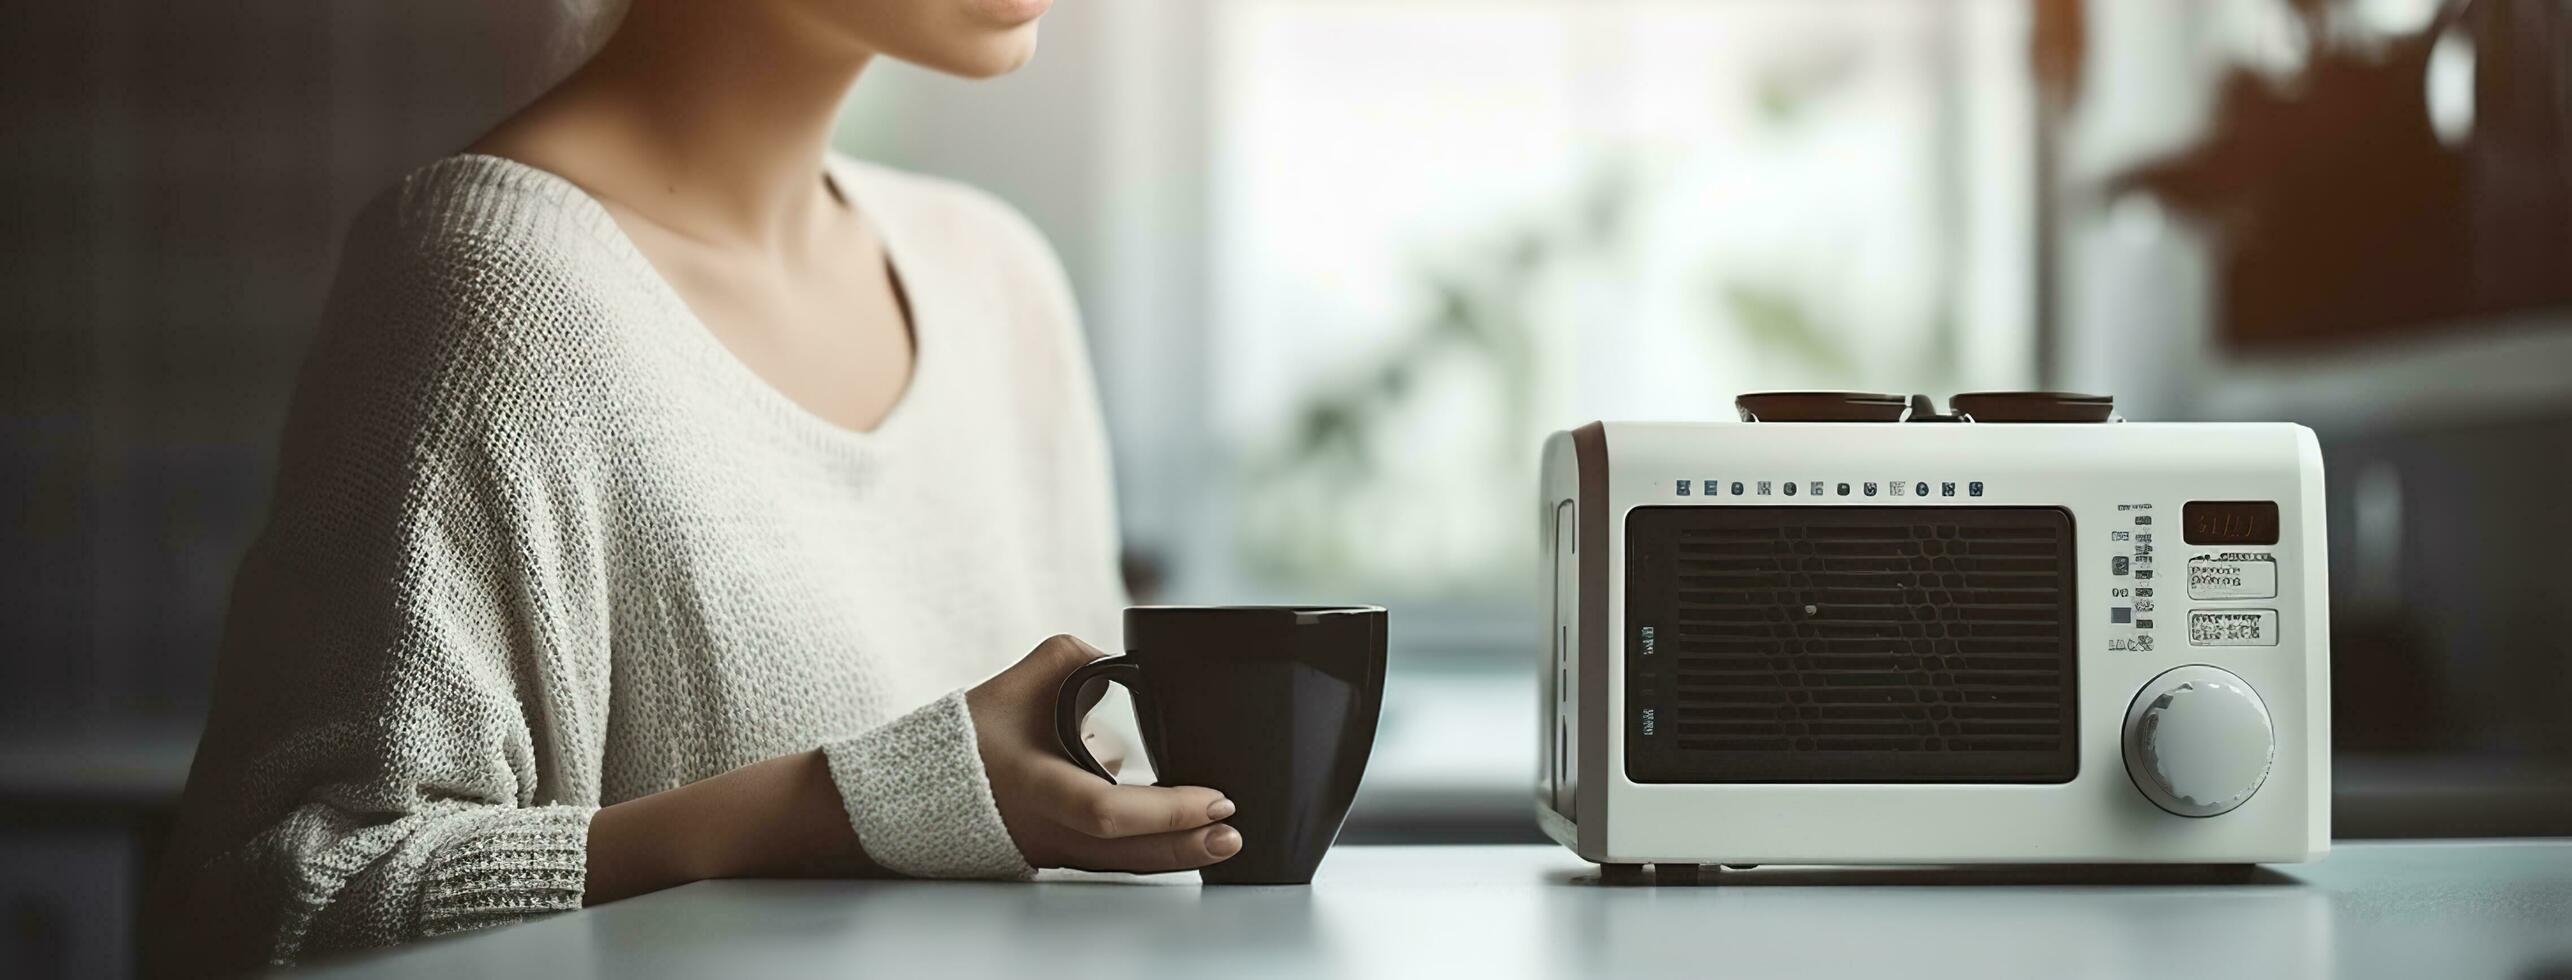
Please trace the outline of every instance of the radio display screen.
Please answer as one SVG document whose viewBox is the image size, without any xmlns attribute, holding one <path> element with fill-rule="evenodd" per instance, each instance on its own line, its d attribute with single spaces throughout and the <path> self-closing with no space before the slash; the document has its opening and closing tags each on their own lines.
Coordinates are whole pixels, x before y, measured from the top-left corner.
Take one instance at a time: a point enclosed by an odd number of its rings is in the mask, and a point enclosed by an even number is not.
<svg viewBox="0 0 2572 980">
<path fill-rule="evenodd" d="M 2184 541 L 2191 545 L 2273 545 L 2279 542 L 2280 520 L 2278 505 L 2272 501 L 2189 501 L 2183 507 Z"/>
</svg>

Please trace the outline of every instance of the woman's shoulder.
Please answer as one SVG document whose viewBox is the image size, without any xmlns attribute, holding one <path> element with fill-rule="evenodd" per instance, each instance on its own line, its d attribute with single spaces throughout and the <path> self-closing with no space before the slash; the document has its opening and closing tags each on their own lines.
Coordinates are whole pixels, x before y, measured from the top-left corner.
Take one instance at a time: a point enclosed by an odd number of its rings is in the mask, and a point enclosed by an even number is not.
<svg viewBox="0 0 2572 980">
<path fill-rule="evenodd" d="M 660 300 L 631 269 L 642 260 L 618 234 L 604 208 L 562 178 L 500 158 L 468 155 L 442 159 L 411 172 L 372 201 L 352 222 L 342 248 L 337 276 L 304 370 L 305 397 L 343 408 L 352 403 L 381 403 L 388 392 L 407 393 L 425 415 L 471 419 L 486 408 L 458 402 L 541 393 L 575 408 L 580 397 L 606 388 L 616 352 L 635 348 L 615 326 L 660 309 Z"/>
<path fill-rule="evenodd" d="M 410 172 L 371 202 L 352 223 L 343 252 L 343 265 L 355 271 L 382 271 L 412 279 L 445 278 L 464 289 L 502 289 L 530 301 L 549 297 L 525 287 L 597 273 L 649 268 L 603 206 L 568 180 L 543 170 L 496 156 L 462 154 L 437 160 Z"/>
<path fill-rule="evenodd" d="M 429 163 L 401 178 L 357 214 L 344 241 L 325 331 L 395 327 L 447 342 L 525 343 L 541 339 L 535 332 L 598 327 L 615 319 L 619 302 L 659 303 L 647 261 L 620 232 L 605 207 L 567 180 L 546 171 L 499 157 L 466 153 Z"/>
</svg>

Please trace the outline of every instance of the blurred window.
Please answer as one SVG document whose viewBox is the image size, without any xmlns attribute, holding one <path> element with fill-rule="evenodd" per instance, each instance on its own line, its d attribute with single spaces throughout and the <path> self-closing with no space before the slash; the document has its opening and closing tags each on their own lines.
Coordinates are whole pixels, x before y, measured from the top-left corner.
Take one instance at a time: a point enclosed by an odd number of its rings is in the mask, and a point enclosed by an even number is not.
<svg viewBox="0 0 2572 980">
<path fill-rule="evenodd" d="M 2011 0 L 1724 0 L 1720 2 L 1516 2 L 1236 0 L 1213 13 L 1209 422 L 1240 490 L 1212 532 L 1238 541 L 1227 577 L 1283 592 L 1322 591 L 1460 608 L 1512 598 L 1525 589 L 1537 544 L 1529 489 L 1545 433 L 1598 418 L 1730 419 L 1732 394 L 1760 388 L 1836 387 L 1933 392 L 2025 385 L 2033 376 L 2031 104 L 2024 5 Z"/>
</svg>

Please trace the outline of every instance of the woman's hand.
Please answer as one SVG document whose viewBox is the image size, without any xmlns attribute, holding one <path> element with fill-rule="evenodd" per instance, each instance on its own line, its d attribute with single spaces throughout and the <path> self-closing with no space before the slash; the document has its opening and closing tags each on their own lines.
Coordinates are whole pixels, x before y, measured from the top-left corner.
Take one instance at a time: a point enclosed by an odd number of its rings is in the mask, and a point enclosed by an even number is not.
<svg viewBox="0 0 2572 980">
<path fill-rule="evenodd" d="M 967 704 L 999 811 L 1021 855 L 1033 866 L 1148 872 L 1181 870 L 1213 864 L 1240 851 L 1241 837 L 1221 822 L 1235 806 L 1214 789 L 1123 786 L 1104 781 L 1062 758 L 1053 729 L 1053 708 L 1062 681 L 1071 671 L 1102 654 L 1075 638 L 1055 636 L 1005 672 L 967 692 Z M 584 899 L 593 904 L 702 879 L 753 876 L 871 876 L 884 873 L 861 848 L 822 752 L 815 750 L 771 759 L 693 783 L 608 806 L 592 816 Z"/>
<path fill-rule="evenodd" d="M 1234 813 L 1234 804 L 1217 791 L 1201 787 L 1157 787 L 1111 784 L 1063 758 L 1055 733 L 1053 711 L 1061 684 L 1073 670 L 1104 654 L 1077 638 L 1055 635 L 1016 664 L 967 693 L 966 700 L 998 809 L 1022 855 L 1032 866 L 1142 872 L 1186 870 L 1220 862 L 1241 850 L 1240 834 L 1220 821 Z"/>
</svg>

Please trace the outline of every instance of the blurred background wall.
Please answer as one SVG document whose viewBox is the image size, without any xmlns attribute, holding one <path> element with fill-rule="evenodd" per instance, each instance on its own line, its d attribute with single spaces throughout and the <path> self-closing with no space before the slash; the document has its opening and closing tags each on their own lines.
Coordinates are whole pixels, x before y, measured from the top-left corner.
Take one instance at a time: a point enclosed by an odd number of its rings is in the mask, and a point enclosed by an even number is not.
<svg viewBox="0 0 2572 980">
<path fill-rule="evenodd" d="M 2572 505 L 2572 4 L 2557 0 L 1122 0 L 1054 10 L 1036 63 L 1013 77 L 972 84 L 884 64 L 859 86 L 839 140 L 850 153 L 975 182 L 1023 208 L 1055 241 L 1081 295 L 1115 444 L 1131 577 L 1139 594 L 1177 601 L 1371 599 L 1396 606 L 1395 667 L 1381 744 L 1352 840 L 1533 840 L 1525 794 L 1536 544 L 1525 496 L 1542 434 L 1594 418 L 1723 418 L 1740 390 L 1826 386 L 1936 393 L 2044 385 L 2114 392 L 2131 419 L 2294 419 L 2322 434 L 2330 471 L 2342 834 L 2572 833 L 2572 657 Z M 276 431 L 348 217 L 407 169 L 459 147 L 569 67 L 553 3 L 96 2 L 0 6 L 0 797 L 0 974 L 120 973 L 134 894 L 192 749 L 232 568 L 262 517 Z"/>
<path fill-rule="evenodd" d="M 233 566 L 259 523 L 290 379 L 317 316 L 342 228 L 361 203 L 405 169 L 459 145 L 546 82 L 558 49 L 547 3 L 349 4 L 302 0 L 209 4 L 87 0 L 0 6 L 0 388 L 0 826 L 0 975 L 112 976 L 127 971 L 132 907 L 192 751 Z"/>
</svg>

